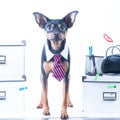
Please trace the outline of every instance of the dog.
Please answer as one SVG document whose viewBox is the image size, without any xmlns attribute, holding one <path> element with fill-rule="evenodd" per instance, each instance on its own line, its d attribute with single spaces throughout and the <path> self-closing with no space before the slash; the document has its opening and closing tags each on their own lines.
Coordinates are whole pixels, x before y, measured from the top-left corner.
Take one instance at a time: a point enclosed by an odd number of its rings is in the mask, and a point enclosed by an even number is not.
<svg viewBox="0 0 120 120">
<path fill-rule="evenodd" d="M 60 68 L 59 67 L 60 64 L 62 70 L 58 69 L 53 71 L 56 71 L 58 75 L 63 70 L 62 77 L 57 78 L 56 75 L 53 75 L 54 77 L 60 81 L 63 79 L 63 100 L 61 113 L 61 117 L 62 119 L 66 119 L 68 118 L 67 107 L 71 107 L 73 106 L 69 95 L 69 88 L 70 70 L 70 53 L 69 48 L 66 43 L 66 37 L 68 29 L 72 27 L 75 21 L 76 17 L 76 16 L 78 13 L 78 11 L 73 11 L 69 13 L 66 16 L 61 19 L 50 19 L 44 15 L 38 12 L 33 12 L 33 14 L 35 18 L 36 23 L 38 24 L 40 28 L 44 29 L 47 39 L 43 48 L 41 58 L 41 75 L 40 77 L 42 85 L 42 90 L 41 99 L 39 105 L 38 104 L 37 108 L 43 108 L 43 114 L 47 116 L 48 115 L 50 115 L 49 107 L 48 102 L 48 97 L 47 93 L 48 89 L 48 84 L 47 80 L 50 72 L 52 72 L 52 73 L 55 66 L 55 60 L 53 57 L 54 55 L 59 56 L 59 61 L 56 62 L 56 64 L 59 64 L 56 68 Z"/>
</svg>

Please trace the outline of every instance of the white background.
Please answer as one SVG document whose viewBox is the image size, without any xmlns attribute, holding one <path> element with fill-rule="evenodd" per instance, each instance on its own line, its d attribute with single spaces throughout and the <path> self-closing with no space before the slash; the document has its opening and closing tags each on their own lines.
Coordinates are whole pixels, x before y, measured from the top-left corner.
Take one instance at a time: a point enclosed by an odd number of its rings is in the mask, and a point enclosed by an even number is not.
<svg viewBox="0 0 120 120">
<path fill-rule="evenodd" d="M 89 54 L 88 47 L 92 45 L 93 47 L 93 53 L 96 55 L 104 55 L 107 47 L 115 44 L 119 44 L 120 36 L 119 31 L 120 33 L 120 4 L 119 0 L 4 0 L 0 2 L 0 41 L 15 41 L 26 40 L 27 45 L 26 48 L 26 71 L 27 81 L 26 85 L 28 88 L 26 91 L 26 109 L 31 109 L 35 108 L 39 102 L 40 97 L 41 93 L 41 87 L 39 78 L 40 76 L 40 60 L 41 50 L 44 43 L 46 39 L 46 37 L 43 30 L 39 28 L 34 19 L 33 12 L 40 12 L 50 18 L 62 18 L 71 11 L 78 10 L 79 12 L 76 18 L 76 20 L 72 28 L 68 30 L 67 39 L 68 44 L 70 48 L 71 54 L 71 77 L 70 86 L 71 98 L 75 106 L 81 106 L 82 88 L 82 81 L 81 77 L 84 73 L 85 55 Z M 49 81 L 49 89 L 50 105 L 51 107 L 55 105 L 58 101 L 58 105 L 55 107 L 60 107 L 61 103 L 62 93 L 62 82 L 60 83 L 50 76 Z M 103 37 L 104 32 L 112 38 L 114 42 L 112 43 L 106 41 Z"/>
</svg>

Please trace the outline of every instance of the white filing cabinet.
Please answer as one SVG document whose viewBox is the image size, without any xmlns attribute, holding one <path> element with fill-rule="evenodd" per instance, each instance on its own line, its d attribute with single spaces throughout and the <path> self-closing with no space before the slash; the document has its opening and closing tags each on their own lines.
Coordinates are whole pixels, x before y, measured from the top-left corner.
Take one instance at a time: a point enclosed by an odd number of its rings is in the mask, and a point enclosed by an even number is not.
<svg viewBox="0 0 120 120">
<path fill-rule="evenodd" d="M 120 113 L 120 76 L 96 76 L 98 77 L 92 76 L 84 76 L 82 77 L 83 97 L 83 112 L 88 113 L 105 113 L 109 114 Z"/>
<path fill-rule="evenodd" d="M 25 83 L 23 82 L 0 82 L 0 112 L 5 111 L 10 111 L 8 112 L 17 111 L 23 111 L 25 108 L 25 92 L 21 90 L 21 89 L 25 87 Z"/>
<path fill-rule="evenodd" d="M 19 41 L 17 42 L 0 42 L 0 111 L 7 110 L 24 110 L 25 104 L 25 91 L 22 89 L 25 88 L 26 77 L 25 72 L 25 50 L 26 42 L 24 41 Z"/>
</svg>

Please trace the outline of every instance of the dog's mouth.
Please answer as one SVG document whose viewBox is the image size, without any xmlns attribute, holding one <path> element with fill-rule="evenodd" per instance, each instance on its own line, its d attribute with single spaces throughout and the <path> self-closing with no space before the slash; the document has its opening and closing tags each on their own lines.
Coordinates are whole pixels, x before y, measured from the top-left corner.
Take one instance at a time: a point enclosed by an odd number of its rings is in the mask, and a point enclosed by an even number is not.
<svg viewBox="0 0 120 120">
<path fill-rule="evenodd" d="M 55 42 L 64 40 L 66 36 L 66 34 L 60 33 L 49 33 L 49 35 L 46 31 L 47 38 L 51 41 L 55 41 Z M 55 44 L 57 44 L 56 42 Z"/>
<path fill-rule="evenodd" d="M 61 41 L 53 41 L 53 44 L 57 46 L 61 45 Z"/>
<path fill-rule="evenodd" d="M 66 34 L 65 32 L 65 34 L 61 33 L 56 33 L 58 34 L 53 33 L 49 33 L 49 35 L 46 31 L 47 38 L 50 42 L 51 46 L 53 50 L 57 51 L 61 48 L 62 44 L 61 46 L 63 40 L 65 40 Z"/>
<path fill-rule="evenodd" d="M 49 40 L 51 41 L 51 47 L 55 50 L 57 50 L 61 48 L 61 46 L 62 40 L 57 41 L 53 40 Z"/>
<path fill-rule="evenodd" d="M 62 39 L 58 38 L 54 37 L 56 38 L 49 39 L 54 42 L 62 41 Z"/>
</svg>

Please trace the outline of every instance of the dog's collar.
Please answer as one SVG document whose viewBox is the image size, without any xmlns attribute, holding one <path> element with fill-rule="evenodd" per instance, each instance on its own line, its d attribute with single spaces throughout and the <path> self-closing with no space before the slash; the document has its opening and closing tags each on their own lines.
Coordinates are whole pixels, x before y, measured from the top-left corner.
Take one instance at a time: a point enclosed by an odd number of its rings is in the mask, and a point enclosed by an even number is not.
<svg viewBox="0 0 120 120">
<path fill-rule="evenodd" d="M 46 54 L 46 58 L 48 62 L 51 58 L 53 58 L 54 54 L 49 50 L 47 43 L 45 43 Z M 66 59 L 68 59 L 68 55 L 69 49 L 67 44 L 66 43 L 64 49 L 59 53 Z"/>
</svg>

